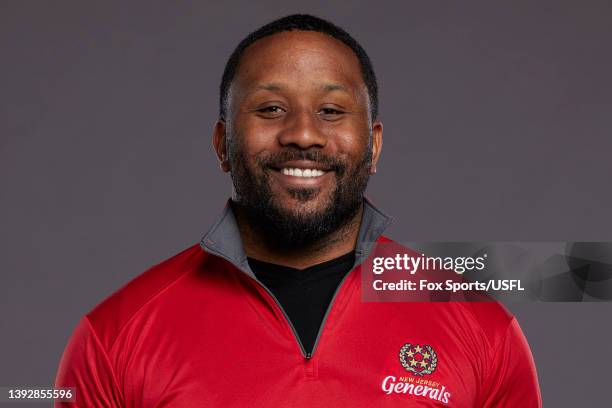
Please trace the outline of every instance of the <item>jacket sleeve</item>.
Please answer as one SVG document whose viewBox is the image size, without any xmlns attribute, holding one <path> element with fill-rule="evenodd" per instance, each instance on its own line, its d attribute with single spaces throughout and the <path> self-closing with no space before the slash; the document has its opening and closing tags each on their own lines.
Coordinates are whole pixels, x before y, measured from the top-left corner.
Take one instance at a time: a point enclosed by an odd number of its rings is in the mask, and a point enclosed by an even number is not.
<svg viewBox="0 0 612 408">
<path fill-rule="evenodd" d="M 484 407 L 499 408 L 508 407 L 541 408 L 542 403 L 535 364 L 527 341 L 516 319 L 514 317 L 508 327 L 505 334 L 495 347 L 490 368 L 488 372 L 484 383 L 480 406 Z"/>
<path fill-rule="evenodd" d="M 120 390 L 108 356 L 86 315 L 80 320 L 69 341 L 62 356 L 56 378 L 55 387 L 71 387 L 75 389 L 74 402 L 55 402 L 55 408 L 66 407 L 76 408 L 87 407 L 119 407 L 123 405 Z"/>
</svg>

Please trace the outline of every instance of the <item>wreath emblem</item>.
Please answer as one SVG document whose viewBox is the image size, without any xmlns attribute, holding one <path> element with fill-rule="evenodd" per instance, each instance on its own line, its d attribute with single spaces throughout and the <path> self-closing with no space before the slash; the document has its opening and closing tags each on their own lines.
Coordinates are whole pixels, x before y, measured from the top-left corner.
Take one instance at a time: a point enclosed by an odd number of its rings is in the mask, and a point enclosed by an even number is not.
<svg viewBox="0 0 612 408">
<path fill-rule="evenodd" d="M 432 374 L 436 369 L 438 360 L 434 349 L 429 345 L 414 345 L 407 343 L 401 347 L 399 354 L 399 360 L 401 365 L 408 371 L 416 375 L 421 376 Z"/>
</svg>

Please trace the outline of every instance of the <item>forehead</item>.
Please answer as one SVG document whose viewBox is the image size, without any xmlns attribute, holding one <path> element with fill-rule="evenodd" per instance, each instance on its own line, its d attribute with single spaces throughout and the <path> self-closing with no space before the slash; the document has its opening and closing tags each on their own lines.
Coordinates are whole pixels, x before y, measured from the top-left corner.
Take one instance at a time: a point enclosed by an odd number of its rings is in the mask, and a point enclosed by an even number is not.
<svg viewBox="0 0 612 408">
<path fill-rule="evenodd" d="M 245 90 L 267 83 L 279 83 L 289 87 L 325 86 L 329 84 L 336 84 L 358 93 L 366 92 L 359 61 L 352 49 L 343 43 L 328 35 L 318 32 L 294 30 L 275 34 L 261 39 L 249 46 L 242 55 L 232 86 Z"/>
</svg>

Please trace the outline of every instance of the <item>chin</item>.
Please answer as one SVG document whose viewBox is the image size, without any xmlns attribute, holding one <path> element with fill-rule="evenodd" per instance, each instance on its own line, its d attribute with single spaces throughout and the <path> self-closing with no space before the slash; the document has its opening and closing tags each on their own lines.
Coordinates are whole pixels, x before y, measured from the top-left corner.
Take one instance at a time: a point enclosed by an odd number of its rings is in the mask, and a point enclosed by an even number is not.
<svg viewBox="0 0 612 408">
<path fill-rule="evenodd" d="M 330 207 L 331 201 L 317 197 L 311 199 L 305 200 L 301 198 L 290 197 L 277 204 L 279 208 L 285 212 L 299 218 L 300 215 L 313 215 L 323 213 Z"/>
</svg>

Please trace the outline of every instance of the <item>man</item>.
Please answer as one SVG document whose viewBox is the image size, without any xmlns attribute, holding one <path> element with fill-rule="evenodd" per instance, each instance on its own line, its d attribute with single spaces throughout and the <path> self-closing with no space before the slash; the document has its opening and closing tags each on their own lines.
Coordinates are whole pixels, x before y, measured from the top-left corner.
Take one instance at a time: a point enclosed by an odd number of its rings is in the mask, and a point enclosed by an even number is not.
<svg viewBox="0 0 612 408">
<path fill-rule="evenodd" d="M 391 220 L 363 196 L 370 173 L 375 173 L 381 150 L 383 127 L 378 117 L 376 80 L 368 55 L 350 35 L 330 23 L 311 16 L 292 15 L 266 25 L 242 40 L 228 61 L 221 84 L 220 117 L 214 128 L 213 143 L 222 170 L 231 174 L 234 190 L 222 216 L 197 244 L 150 269 L 103 302 L 81 320 L 62 358 L 56 386 L 76 387 L 76 406 L 91 407 L 249 407 L 372 406 L 539 407 L 541 403 L 534 364 L 527 344 L 515 319 L 497 303 L 361 302 L 361 263 L 380 243 L 391 242 L 381 234 Z"/>
</svg>

